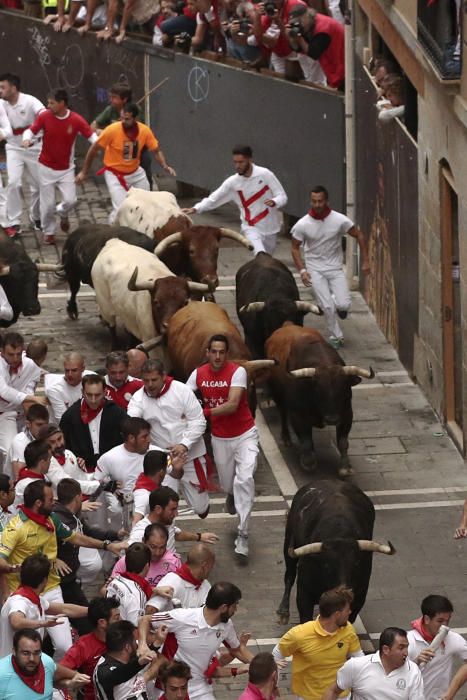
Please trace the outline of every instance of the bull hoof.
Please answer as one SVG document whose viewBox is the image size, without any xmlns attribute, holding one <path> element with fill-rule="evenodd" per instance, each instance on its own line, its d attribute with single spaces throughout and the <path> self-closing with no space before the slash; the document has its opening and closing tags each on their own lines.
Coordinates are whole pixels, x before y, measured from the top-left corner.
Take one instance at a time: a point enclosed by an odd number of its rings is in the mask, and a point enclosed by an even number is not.
<svg viewBox="0 0 467 700">
<path fill-rule="evenodd" d="M 67 314 L 70 320 L 77 320 L 78 318 L 78 311 L 79 310 L 68 307 L 67 308 Z"/>
<path fill-rule="evenodd" d="M 311 453 L 312 454 L 302 454 L 300 457 L 300 465 L 302 469 L 306 471 L 311 472 L 316 469 L 317 465 L 317 460 L 315 454 Z"/>
<path fill-rule="evenodd" d="M 346 465 L 348 466 L 341 466 L 339 469 L 338 474 L 340 478 L 345 478 L 353 475 L 354 471 L 350 465 Z"/>
<path fill-rule="evenodd" d="M 283 612 L 279 610 L 276 613 L 278 617 L 277 619 L 277 623 L 281 625 L 287 625 L 289 621 L 290 616 L 288 612 Z"/>
</svg>

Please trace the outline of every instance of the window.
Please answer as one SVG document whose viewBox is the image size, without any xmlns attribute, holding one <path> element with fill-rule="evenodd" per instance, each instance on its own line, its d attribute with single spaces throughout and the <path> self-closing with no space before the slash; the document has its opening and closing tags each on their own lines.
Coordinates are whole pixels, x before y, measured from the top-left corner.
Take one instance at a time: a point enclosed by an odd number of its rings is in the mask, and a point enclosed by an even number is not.
<svg viewBox="0 0 467 700">
<path fill-rule="evenodd" d="M 418 0 L 418 39 L 432 61 L 440 73 L 443 79 L 459 79 L 461 72 L 461 62 L 462 40 L 461 32 L 462 22 L 461 8 L 462 0 Z"/>
</svg>

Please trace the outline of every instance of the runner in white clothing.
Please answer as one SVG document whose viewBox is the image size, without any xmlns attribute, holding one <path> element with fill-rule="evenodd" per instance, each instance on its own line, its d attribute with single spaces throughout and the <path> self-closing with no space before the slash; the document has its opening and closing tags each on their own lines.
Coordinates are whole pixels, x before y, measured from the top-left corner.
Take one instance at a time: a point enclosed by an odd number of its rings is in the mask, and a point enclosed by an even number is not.
<svg viewBox="0 0 467 700">
<path fill-rule="evenodd" d="M 19 471 L 25 466 L 24 452 L 25 448 L 31 441 L 39 438 L 39 434 L 42 428 L 48 425 L 49 420 L 49 416 L 47 408 L 40 404 L 32 404 L 27 410 L 25 415 L 26 423 L 25 428 L 19 433 L 15 437 L 12 441 L 4 469 L 4 472 L 13 477 L 15 482 L 18 478 Z"/>
<path fill-rule="evenodd" d="M 240 211 L 242 233 L 248 238 L 254 248 L 254 253 L 267 252 L 273 256 L 277 241 L 277 236 L 282 226 L 282 214 L 280 210 L 287 204 L 287 196 L 281 184 L 275 175 L 269 170 L 253 163 L 253 154 L 250 146 L 237 146 L 232 150 L 234 166 L 237 174 L 231 176 L 224 181 L 219 188 L 191 208 L 183 209 L 186 214 L 203 213 L 216 208 L 231 201 L 237 205 Z"/>
<path fill-rule="evenodd" d="M 343 265 L 342 237 L 347 234 L 357 239 L 361 254 L 361 270 L 365 275 L 370 272 L 366 243 L 362 232 L 351 220 L 342 214 L 330 209 L 328 191 L 320 184 L 311 190 L 311 207 L 307 214 L 298 221 L 292 229 L 292 257 L 304 285 L 313 288 L 316 300 L 324 313 L 328 329 L 330 342 L 336 350 L 343 345 L 343 334 L 336 317 L 345 319 L 349 311 L 351 300 Z M 305 263 L 303 263 L 300 248 L 303 244 Z"/>
<path fill-rule="evenodd" d="M 370 655 L 350 658 L 337 673 L 337 681 L 324 694 L 321 700 L 336 700 L 347 689 L 352 691 L 352 700 L 425 700 L 422 675 L 417 665 L 408 659 L 408 642 L 406 632 L 400 628 L 388 627 L 381 633 L 378 652 Z"/>
<path fill-rule="evenodd" d="M 0 99 L 0 142 L 12 137 L 13 132 L 2 101 Z M 7 227 L 6 212 L 6 195 L 4 190 L 3 181 L 0 175 L 0 226 Z"/>
<path fill-rule="evenodd" d="M 64 371 L 64 375 L 49 373 L 45 375 L 44 380 L 45 393 L 51 408 L 50 412 L 51 422 L 59 423 L 64 412 L 74 403 L 82 398 L 82 378 L 88 374 L 94 373 L 85 369 L 85 361 L 83 355 L 77 352 L 71 352 L 66 354 L 63 361 Z"/>
<path fill-rule="evenodd" d="M 167 630 L 175 635 L 178 646 L 173 659 L 187 663 L 193 676 L 189 682 L 188 691 L 190 700 L 215 700 L 212 686 L 208 681 L 206 675 L 216 654 L 224 641 L 228 646 L 231 656 L 245 663 L 249 663 L 254 656 L 244 644 L 240 643 L 231 620 L 237 609 L 242 593 L 235 585 L 228 582 L 218 582 L 212 586 L 207 596 L 205 606 L 201 608 L 174 610 L 141 617 L 139 624 L 139 640 L 138 655 L 144 656 L 148 654 L 147 637 L 149 628 Z"/>
<path fill-rule="evenodd" d="M 425 700 L 438 700 L 445 695 L 453 675 L 453 666 L 455 659 L 467 663 L 467 641 L 459 634 L 450 630 L 440 646 L 436 651 L 432 651 L 430 647 L 441 626 L 449 626 L 453 611 L 453 605 L 449 599 L 440 595 L 429 595 L 422 600 L 421 607 L 422 616 L 411 622 L 412 629 L 407 634 L 409 645 L 409 658 L 420 666 L 424 685 Z"/>
<path fill-rule="evenodd" d="M 6 201 L 5 228 L 7 235 L 15 237 L 20 230 L 20 225 L 22 210 L 22 202 L 21 191 L 24 172 L 27 172 L 30 186 L 30 195 L 29 218 L 35 230 L 40 230 L 39 187 L 39 178 L 38 159 L 41 147 L 40 140 L 28 151 L 22 148 L 22 134 L 34 121 L 38 114 L 46 108 L 36 97 L 20 92 L 21 81 L 17 75 L 6 73 L 0 76 L 0 95 L 3 99 L 3 106 L 11 126 L 12 132 L 7 136 L 6 155 L 8 178 L 8 184 Z"/>
<path fill-rule="evenodd" d="M 209 511 L 209 499 L 206 457 L 206 449 L 203 437 L 206 426 L 206 422 L 199 403 L 191 390 L 183 384 L 166 375 L 163 364 L 158 360 L 148 360 L 142 369 L 143 388 L 138 390 L 132 397 L 128 406 L 128 415 L 143 418 L 148 421 L 151 427 L 150 435 L 152 443 L 165 450 L 169 450 L 171 457 L 186 457 L 183 476 L 180 482 L 187 502 L 201 518 L 205 518 Z"/>
</svg>

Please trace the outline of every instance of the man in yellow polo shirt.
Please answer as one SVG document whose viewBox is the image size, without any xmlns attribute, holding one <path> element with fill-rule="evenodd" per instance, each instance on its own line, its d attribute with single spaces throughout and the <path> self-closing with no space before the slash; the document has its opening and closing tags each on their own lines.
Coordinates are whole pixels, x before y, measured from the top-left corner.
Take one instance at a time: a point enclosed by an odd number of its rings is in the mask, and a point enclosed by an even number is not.
<svg viewBox="0 0 467 700">
<path fill-rule="evenodd" d="M 319 601 L 319 615 L 316 620 L 305 623 L 292 628 L 283 636 L 272 652 L 277 662 L 283 662 L 287 657 L 292 656 L 292 665 L 291 688 L 299 700 L 320 700 L 326 689 L 335 682 L 338 670 L 348 658 L 363 655 L 359 640 L 353 627 L 348 621 L 353 600 L 353 594 L 351 590 L 342 586 L 323 593 Z"/>
<path fill-rule="evenodd" d="M 130 187 L 136 187 L 140 189 L 149 190 L 149 186 L 145 172 L 141 166 L 141 152 L 144 147 L 153 154 L 156 161 L 170 176 L 176 176 L 175 170 L 168 165 L 157 139 L 150 128 L 137 120 L 139 111 L 136 104 L 130 103 L 123 107 L 121 121 L 112 123 L 101 132 L 98 139 L 89 149 L 84 162 L 83 168 L 76 178 L 77 185 L 83 183 L 87 176 L 91 165 L 99 150 L 104 150 L 103 162 L 105 166 L 97 172 L 98 175 L 104 173 L 105 180 L 110 194 L 113 209 L 109 217 L 109 224 L 113 223 L 117 210 Z"/>
<path fill-rule="evenodd" d="M 42 595 L 49 603 L 63 603 L 59 574 L 66 565 L 57 561 L 57 538 L 71 542 L 77 546 L 108 550 L 118 556 L 123 545 L 119 542 L 112 543 L 92 538 L 71 530 L 51 511 L 53 506 L 53 491 L 51 486 L 42 479 L 37 479 L 27 485 L 24 492 L 24 504 L 18 507 L 19 513 L 10 520 L 0 536 L 0 574 L 5 574 L 10 592 L 14 592 L 20 585 L 19 567 L 27 556 L 39 553 L 45 554 L 52 564 L 45 589 Z M 55 659 L 59 661 L 72 644 L 71 631 L 68 619 L 64 618 L 64 623 L 48 629 L 55 648 Z"/>
</svg>

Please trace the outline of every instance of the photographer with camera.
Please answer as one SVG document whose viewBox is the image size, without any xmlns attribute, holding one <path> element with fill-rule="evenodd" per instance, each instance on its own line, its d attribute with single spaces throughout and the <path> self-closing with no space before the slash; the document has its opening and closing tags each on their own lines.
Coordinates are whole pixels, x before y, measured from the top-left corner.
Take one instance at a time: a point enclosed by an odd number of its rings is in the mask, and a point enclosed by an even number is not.
<svg viewBox="0 0 467 700">
<path fill-rule="evenodd" d="M 251 2 L 241 2 L 236 6 L 235 11 L 229 18 L 229 20 L 222 23 L 222 27 L 225 35 L 227 51 L 228 55 L 238 60 L 250 63 L 257 63 L 261 58 L 263 53 L 257 42 L 253 32 L 253 27 L 255 11 L 255 5 Z M 269 54 L 269 51 L 263 52 Z"/>
<path fill-rule="evenodd" d="M 286 30 L 286 34 L 291 46 L 298 54 L 298 58 L 304 71 L 306 70 L 306 62 L 303 58 L 310 58 L 319 63 L 326 78 L 328 86 L 342 91 L 344 84 L 345 74 L 344 27 L 336 20 L 303 5 L 293 7 L 290 13 L 290 18 Z"/>
<path fill-rule="evenodd" d="M 188 52 L 191 44 L 191 37 L 193 37 L 196 31 L 196 19 L 197 9 L 195 0 L 176 0 L 175 5 L 175 9 L 176 15 L 168 18 L 160 24 L 160 30 L 162 34 L 162 45 L 165 47 L 171 47 L 175 45 L 183 51 Z"/>
<path fill-rule="evenodd" d="M 253 32 L 259 45 L 271 50 L 271 66 L 274 71 L 282 75 L 286 74 L 286 60 L 297 60 L 287 35 L 287 26 L 290 20 L 290 13 L 294 7 L 303 7 L 306 11 L 306 4 L 301 0 L 265 0 L 257 5 L 253 17 Z"/>
</svg>

